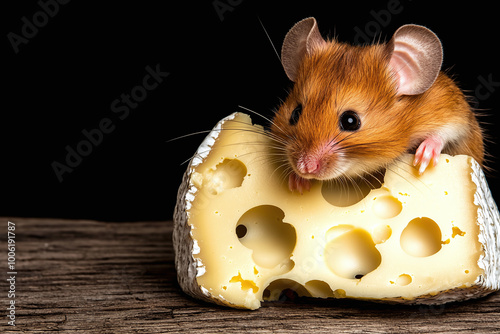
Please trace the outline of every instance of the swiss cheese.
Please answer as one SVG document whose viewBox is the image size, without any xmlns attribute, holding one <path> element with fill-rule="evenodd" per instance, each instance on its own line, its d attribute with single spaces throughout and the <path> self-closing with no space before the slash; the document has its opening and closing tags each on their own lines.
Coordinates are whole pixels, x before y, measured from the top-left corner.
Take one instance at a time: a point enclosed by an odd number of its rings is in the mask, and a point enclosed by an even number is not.
<svg viewBox="0 0 500 334">
<path fill-rule="evenodd" d="M 310 191 L 303 194 L 290 192 L 279 167 L 273 163 L 272 141 L 265 135 L 262 127 L 252 124 L 248 114 L 235 113 L 220 121 L 204 141 L 191 161 L 178 192 L 178 201 L 174 217 L 174 243 L 178 281 L 185 292 L 195 297 L 232 307 L 254 309 L 259 308 L 263 300 L 278 300 L 283 290 L 291 289 L 301 296 L 366 299 L 383 302 L 438 304 L 483 296 L 500 288 L 500 216 L 480 166 L 471 157 L 442 155 L 438 166 L 429 168 L 421 177 L 412 165 L 412 156 L 407 155 L 386 170 L 382 183 L 367 182 L 363 184 L 341 185 L 331 182 L 313 182 Z"/>
</svg>

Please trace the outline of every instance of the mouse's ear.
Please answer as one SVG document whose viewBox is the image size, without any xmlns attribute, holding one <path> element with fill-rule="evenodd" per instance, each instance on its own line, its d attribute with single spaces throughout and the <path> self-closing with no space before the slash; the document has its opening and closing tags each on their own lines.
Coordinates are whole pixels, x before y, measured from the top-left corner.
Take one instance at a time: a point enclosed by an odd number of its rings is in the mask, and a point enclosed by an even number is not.
<svg viewBox="0 0 500 334">
<path fill-rule="evenodd" d="M 416 95 L 424 92 L 431 87 L 440 72 L 443 56 L 442 46 L 438 37 L 431 31 L 423 26 L 415 25 L 404 25 L 397 30 L 388 45 L 389 50 L 392 54 L 390 60 L 389 65 L 395 76 L 398 83 L 398 95 Z"/>
<path fill-rule="evenodd" d="M 290 80 L 295 81 L 297 77 L 298 68 L 303 57 L 306 53 L 310 53 L 315 49 L 324 46 L 326 43 L 319 31 L 315 18 L 311 17 L 302 20 L 294 25 L 286 35 L 283 44 L 281 54 L 281 61 L 287 75 Z"/>
</svg>

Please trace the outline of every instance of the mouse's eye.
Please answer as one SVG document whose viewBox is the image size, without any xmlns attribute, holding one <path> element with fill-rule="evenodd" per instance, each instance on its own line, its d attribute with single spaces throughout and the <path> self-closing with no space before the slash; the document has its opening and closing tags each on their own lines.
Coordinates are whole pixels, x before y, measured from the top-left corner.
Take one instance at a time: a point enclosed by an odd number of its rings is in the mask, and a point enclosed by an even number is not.
<svg viewBox="0 0 500 334">
<path fill-rule="evenodd" d="M 340 128 L 345 131 L 354 131 L 358 130 L 361 126 L 361 121 L 357 113 L 353 111 L 349 110 L 346 111 L 341 114 L 340 119 Z"/>
<path fill-rule="evenodd" d="M 291 116 L 289 120 L 290 125 L 294 126 L 295 125 L 296 125 L 299 120 L 300 116 L 302 112 L 302 105 L 300 104 L 298 104 L 296 108 L 292 111 Z"/>
</svg>

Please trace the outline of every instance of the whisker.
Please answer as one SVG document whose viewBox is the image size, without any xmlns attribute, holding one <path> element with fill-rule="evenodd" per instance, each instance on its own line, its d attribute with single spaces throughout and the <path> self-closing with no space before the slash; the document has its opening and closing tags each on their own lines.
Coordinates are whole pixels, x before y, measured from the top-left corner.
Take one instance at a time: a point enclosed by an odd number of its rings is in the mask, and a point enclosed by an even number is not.
<svg viewBox="0 0 500 334">
<path fill-rule="evenodd" d="M 189 158 L 180 163 L 179 166 L 181 166 L 185 164 L 190 162 L 196 155 L 196 153 L 194 154 Z"/>
<path fill-rule="evenodd" d="M 411 181 L 418 181 L 421 185 L 427 189 L 430 189 L 428 185 L 424 183 L 421 179 L 417 177 L 411 172 L 403 168 L 398 168 L 398 170 L 397 170 L 391 166 L 393 166 L 392 164 L 387 166 L 386 165 L 386 169 L 390 171 L 399 177 L 409 182 L 414 188 L 420 192 L 422 192 L 422 190 L 413 182 Z M 413 165 L 405 161 L 400 157 L 394 160 L 397 161 L 413 168 Z M 408 177 L 406 177 L 401 173 L 399 171 L 403 172 Z"/>
<path fill-rule="evenodd" d="M 281 64 L 281 59 L 279 53 L 278 53 L 276 48 L 275 48 L 274 44 L 271 39 L 261 20 L 259 16 L 258 19 L 268 39 L 272 46 L 274 51 L 280 62 Z"/>
<path fill-rule="evenodd" d="M 196 135 L 209 133 L 213 130 L 201 130 L 203 131 L 199 131 L 183 135 L 167 140 L 166 141 L 166 142 L 170 142 L 185 138 Z"/>
<path fill-rule="evenodd" d="M 358 178 L 372 189 L 376 189 L 376 187 L 369 179 L 365 177 L 365 175 L 370 176 L 373 178 L 378 180 L 372 173 L 365 170 L 363 170 L 363 174 L 357 173 L 356 174 Z"/>
<path fill-rule="evenodd" d="M 274 125 L 281 133 L 285 134 L 287 133 L 274 122 L 274 121 L 267 117 L 255 111 L 243 106 L 239 105 L 237 106 L 260 117 L 267 121 L 269 124 L 270 125 Z"/>
<path fill-rule="evenodd" d="M 218 144 L 217 148 L 244 146 L 248 147 L 253 146 L 254 148 L 247 150 L 243 153 L 238 154 L 238 158 L 245 157 L 246 163 L 253 164 L 271 164 L 272 168 L 271 177 L 279 174 L 279 179 L 286 183 L 289 176 L 293 171 L 289 163 L 286 146 L 287 146 L 291 137 L 274 124 L 273 120 L 249 108 L 239 105 L 238 107 L 265 120 L 269 124 L 274 125 L 278 132 L 278 134 L 268 131 L 261 127 L 255 127 L 246 122 L 235 119 L 227 120 L 224 125 L 215 129 L 199 131 L 177 137 L 169 140 L 169 142 L 200 134 L 207 134 L 213 131 L 217 133 L 226 133 L 226 136 L 231 136 L 240 133 L 252 133 L 258 137 L 251 137 L 246 140 L 243 138 L 239 138 L 234 141 L 229 140 L 222 145 Z M 198 150 L 190 157 L 180 164 L 183 165 L 190 162 L 198 156 L 205 156 L 211 152 L 213 148 L 208 146 L 206 150 Z M 280 132 L 285 134 L 281 136 Z"/>
<path fill-rule="evenodd" d="M 268 118 L 262 114 L 259 113 L 253 110 L 248 108 L 241 105 L 238 105 L 238 107 L 254 114 L 262 118 L 270 123 L 272 123 L 272 121 Z"/>
<path fill-rule="evenodd" d="M 355 194 L 359 193 L 362 198 L 363 193 L 360 187 L 354 178 L 348 175 L 344 175 L 351 185 L 355 192 Z M 349 200 L 350 202 L 350 194 L 349 187 L 347 187 L 348 202 Z"/>
</svg>

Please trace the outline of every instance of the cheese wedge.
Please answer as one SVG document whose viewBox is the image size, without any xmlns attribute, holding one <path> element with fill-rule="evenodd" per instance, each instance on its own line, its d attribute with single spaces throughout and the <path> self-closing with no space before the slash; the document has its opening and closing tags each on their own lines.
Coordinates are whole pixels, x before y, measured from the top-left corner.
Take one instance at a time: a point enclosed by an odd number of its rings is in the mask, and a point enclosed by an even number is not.
<svg viewBox="0 0 500 334">
<path fill-rule="evenodd" d="M 282 292 L 292 290 L 300 296 L 327 298 L 352 298 L 386 302 L 437 304 L 480 297 L 500 289 L 500 216 L 480 166 L 471 157 L 442 155 L 438 166 L 430 167 L 421 177 L 412 165 L 412 155 L 405 156 L 387 169 L 380 183 L 368 182 L 350 185 L 331 182 L 313 182 L 310 191 L 300 194 L 289 190 L 283 173 L 273 161 L 272 143 L 261 126 L 253 125 L 249 116 L 242 113 L 235 113 L 220 121 L 206 138 L 191 161 L 183 178 L 174 215 L 174 250 L 179 284 L 186 293 L 197 298 L 237 308 L 258 309 L 263 301 L 279 299 Z"/>
</svg>

